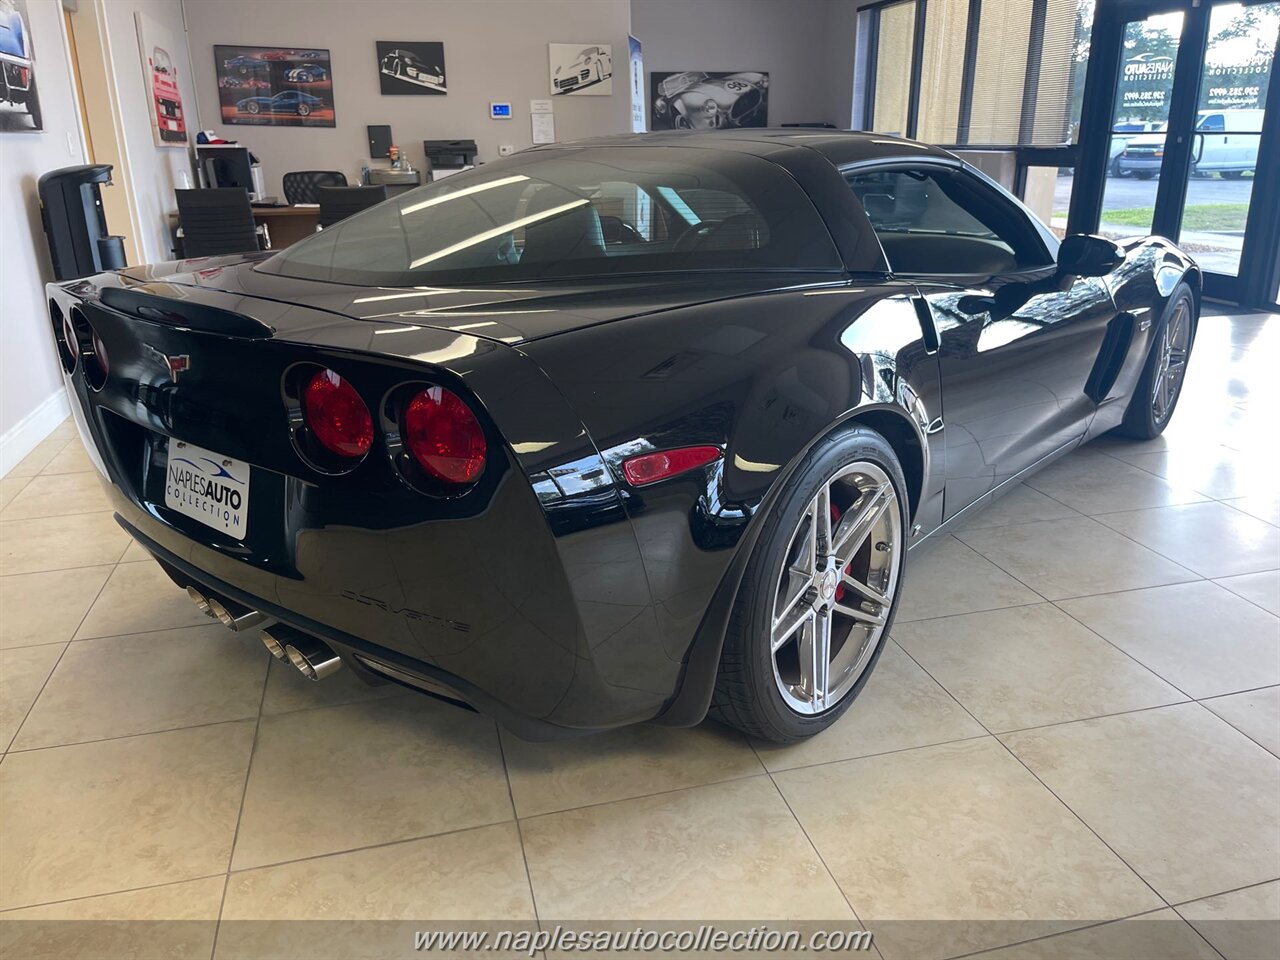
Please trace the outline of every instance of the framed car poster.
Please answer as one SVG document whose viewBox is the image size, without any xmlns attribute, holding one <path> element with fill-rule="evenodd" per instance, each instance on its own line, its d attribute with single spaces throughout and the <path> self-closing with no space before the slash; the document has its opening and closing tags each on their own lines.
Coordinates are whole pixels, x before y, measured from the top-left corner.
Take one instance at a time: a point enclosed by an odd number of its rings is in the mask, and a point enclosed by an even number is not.
<svg viewBox="0 0 1280 960">
<path fill-rule="evenodd" d="M 215 45 L 214 49 L 221 118 L 224 124 L 317 127 L 335 127 L 335 118 L 329 50 L 310 47 L 257 47 L 234 45 Z"/>
<path fill-rule="evenodd" d="M 376 48 L 381 94 L 386 95 L 445 95 L 447 90 L 443 42 L 376 41 Z"/>
<path fill-rule="evenodd" d="M 716 129 L 767 126 L 769 73 L 765 72 L 731 72 L 684 71 L 679 73 L 655 72 L 650 73 L 650 129 L 655 131 L 677 129 Z"/>
<path fill-rule="evenodd" d="M 553 96 L 574 95 L 589 95 L 610 96 L 613 91 L 612 77 L 613 71 L 612 46 L 608 44 L 550 43 L 549 49 L 550 89 Z"/>
<path fill-rule="evenodd" d="M 170 32 L 150 18 L 139 12 L 134 14 L 145 87 L 149 102 L 149 112 L 155 143 L 159 146 L 184 146 L 188 141 L 182 97 L 179 87 L 178 69 L 172 53 L 179 50 L 185 56 L 185 42 L 180 47 Z"/>
<path fill-rule="evenodd" d="M 3 0 L 0 4 L 0 69 L 5 70 L 4 85 L 0 87 L 0 133 L 41 131 L 43 127 L 36 77 L 36 66 L 26 0 Z"/>
</svg>

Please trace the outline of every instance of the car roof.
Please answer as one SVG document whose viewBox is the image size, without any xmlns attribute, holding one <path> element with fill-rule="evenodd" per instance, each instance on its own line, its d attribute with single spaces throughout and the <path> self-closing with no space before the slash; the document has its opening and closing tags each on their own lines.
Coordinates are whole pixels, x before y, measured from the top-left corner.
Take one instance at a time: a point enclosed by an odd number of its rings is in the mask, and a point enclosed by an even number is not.
<svg viewBox="0 0 1280 960">
<path fill-rule="evenodd" d="M 870 160 L 930 157 L 954 160 L 953 155 L 939 147 L 911 140 L 877 133 L 819 128 L 738 128 L 718 131 L 669 131 L 639 134 L 622 134 L 556 143 L 546 148 L 566 147 L 657 146 L 712 147 L 766 157 L 786 148 L 807 148 L 823 155 L 835 166 Z"/>
</svg>

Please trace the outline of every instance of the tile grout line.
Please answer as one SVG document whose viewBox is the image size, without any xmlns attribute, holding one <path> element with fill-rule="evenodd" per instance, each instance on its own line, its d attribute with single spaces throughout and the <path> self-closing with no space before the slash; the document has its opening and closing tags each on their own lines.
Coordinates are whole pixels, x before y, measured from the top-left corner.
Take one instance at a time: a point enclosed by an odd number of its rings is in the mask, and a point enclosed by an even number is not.
<svg viewBox="0 0 1280 960">
<path fill-rule="evenodd" d="M 998 743 L 1013 758 L 1033 777 L 1067 810 L 1121 863 L 1166 906 L 1170 906 L 1169 902 L 1128 860 L 1123 857 L 1076 811 L 1060 796 L 1020 757 L 998 736 L 994 736 Z"/>
<path fill-rule="evenodd" d="M 1192 575 L 1195 579 L 1204 580 L 1224 579 L 1229 577 L 1249 575 L 1253 573 L 1264 573 L 1276 569 L 1280 569 L 1280 565 L 1260 570 L 1221 574 L 1216 577 L 1200 573 L 1192 569 L 1185 564 L 1161 552 L 1154 547 L 1143 543 L 1132 536 L 1103 522 L 1098 518 L 1129 513 L 1151 512 L 1157 510 L 1200 506 L 1211 503 L 1223 505 L 1234 511 L 1265 525 L 1274 528 L 1272 524 L 1239 510 L 1220 500 L 1211 498 L 1202 501 L 1146 507 L 1117 511 L 1111 511 L 1094 514 L 1081 514 L 1086 518 L 1092 520 L 1104 528 L 1113 532 L 1147 550 Z M 1048 494 L 1043 494 L 1056 502 L 1062 503 Z M 1079 599 L 1073 597 L 1064 599 Z"/>
<path fill-rule="evenodd" d="M 1018 763 L 1066 810 L 1108 850 L 1145 886 L 1149 889 L 1167 906 L 1169 902 L 1126 860 L 1122 857 L 1068 804 L 1054 791 L 1006 744 L 995 734 L 947 688 L 904 648 L 905 653 L 967 713 Z"/>
<path fill-rule="evenodd" d="M 225 876 L 222 872 L 173 880 L 168 880 L 151 884 L 77 896 L 0 908 L 0 918 L 7 914 L 40 907 L 47 907 L 118 895 L 127 894 L 213 879 Z"/>
<path fill-rule="evenodd" d="M 247 760 L 241 797 L 237 813 L 237 818 L 228 854 L 227 865 L 224 874 L 224 883 L 211 945 L 210 960 L 215 956 L 231 877 L 231 866 L 233 862 L 244 810 L 254 757 L 257 753 L 259 736 L 272 659 L 268 659 L 266 666 L 262 673 L 262 689 L 249 756 Z"/>
<path fill-rule="evenodd" d="M 1162 675 L 1152 667 L 1142 662 L 1135 656 L 1115 643 L 1085 622 L 1063 607 L 1056 601 L 1050 601 L 1054 608 L 1087 631 L 1117 651 L 1125 657 L 1181 694 L 1188 700 L 1194 701 L 1196 698 L 1180 687 L 1170 679 Z M 1072 600 L 1089 598 L 1067 598 Z M 1177 586 L 1177 583 L 1165 586 Z"/>
<path fill-rule="evenodd" d="M 1193 579 L 1200 580 L 1212 579 L 1202 575 L 1171 558 L 1166 556 L 1155 549 L 1144 544 L 1122 532 L 1111 527 L 1097 519 L 1098 516 L 1106 516 L 1121 513 L 1125 513 L 1138 512 L 1138 510 L 1150 510 L 1173 506 L 1181 506 L 1196 505 L 1194 504 L 1167 504 L 1162 507 L 1154 507 L 1138 508 L 1134 510 L 1115 511 L 1110 513 L 1105 513 L 1094 515 L 1086 514 L 1081 511 L 1077 511 L 1084 517 L 1092 521 L 1099 526 L 1115 533 L 1144 549 L 1149 551 L 1191 575 Z M 1061 500 L 1035 487 L 1030 488 L 1068 509 L 1074 509 Z M 973 549 L 985 558 L 989 560 L 991 559 L 976 549 L 971 547 Z M 1102 594 L 1090 594 L 1085 596 L 1104 595 Z M 1200 503 L 1207 502 L 1218 502 L 1216 501 L 1199 501 Z M 1070 598 L 1059 598 L 1062 599 L 1079 599 L 1076 597 Z M 1033 589 L 1033 592 L 1040 593 L 1027 585 L 1029 589 Z M 1054 522 L 1052 521 L 1032 521 L 1035 522 Z M 1077 447 L 1075 452 L 1083 448 Z M 1150 589 L 1148 588 L 1133 588 L 1136 589 Z M 1128 592 L 1126 591 L 1116 591 L 1119 592 Z"/>
<path fill-rule="evenodd" d="M 778 784 L 772 772 L 768 769 L 749 737 L 743 737 L 745 742 L 755 755 L 778 796 L 784 804 L 809 844 L 811 849 L 821 864 L 853 915 L 854 919 L 862 930 L 868 929 L 849 897 L 830 867 Z M 872 936 L 872 943 L 877 955 L 884 960 L 883 954 Z"/>
<path fill-rule="evenodd" d="M 1127 651 L 1120 647 L 1066 610 L 1059 605 L 1069 600 L 1086 599 L 1096 596 L 1111 596 L 1123 593 L 1137 592 L 1139 590 L 1143 590 L 1158 589 L 1165 586 L 1176 586 L 1181 584 L 1176 583 L 1159 585 L 1154 587 L 1134 588 L 1122 591 L 1117 591 L 1113 593 L 1089 595 L 1085 597 L 1078 597 L 1064 598 L 1057 601 L 1044 599 L 1049 604 L 1069 618 L 1132 661 L 1141 668 L 1183 695 L 1186 699 L 1180 703 L 1193 702 L 1200 703 L 1198 699 L 1192 696 L 1184 690 L 1149 666 L 1139 660 Z M 1113 716 L 1119 716 L 1131 713 L 1143 712 L 1149 710 L 1161 709 L 1165 707 L 1178 705 L 1174 703 L 1158 704 L 1146 707 L 1106 714 L 1101 714 L 1093 717 L 1075 718 L 1064 721 L 1013 730 L 1003 731 L 1000 733 L 1010 733 L 1021 732 L 1024 730 L 1043 729 L 1068 723 L 1072 723 L 1081 722 L 1085 720 L 1102 719 Z M 1225 719 L 1206 707 L 1208 712 L 1252 741 L 1256 743 L 1270 754 L 1271 751 Z M 969 545 L 964 545 L 970 549 L 978 555 L 985 559 L 1002 572 L 1016 580 L 1018 579 L 1007 571 L 997 563 L 986 556 Z M 896 644 L 914 661 L 917 660 L 900 644 Z M 1193 583 L 1204 582 L 1213 583 L 1213 581 L 1203 577 L 1201 580 L 1186 582 Z M 1241 692 L 1249 692 L 1247 691 L 1236 691 L 1230 693 L 1215 695 L 1218 696 L 1231 696 Z M 939 682 L 926 670 L 925 671 L 935 683 Z M 1026 585 L 1028 589 L 1040 596 L 1032 587 Z M 957 699 L 944 687 L 942 688 L 955 699 Z M 1225 590 L 1227 588 L 1215 583 L 1215 585 Z M 923 671 L 924 668 L 922 664 L 916 661 Z M 999 739 L 1000 734 L 991 734 Z M 980 612 L 994 612 L 992 611 L 977 611 Z M 1025 606 L 1030 606 L 1035 604 L 1022 605 Z M 1253 689 L 1266 689 L 1264 687 Z M 1048 494 L 1043 494 L 1051 499 Z M 1014 609 L 1012 608 L 1002 608 L 1005 609 Z M 955 702 L 959 703 L 958 698 Z M 977 720 L 976 715 L 973 719 Z M 1068 505 L 1063 504 L 1064 507 Z"/>
<path fill-rule="evenodd" d="M 1280 755 L 1275 754 L 1272 750 L 1244 731 L 1230 721 L 1215 712 L 1202 701 L 1193 701 L 1210 715 L 1226 725 L 1231 729 L 1256 745 L 1265 752 L 1270 755 L 1280 759 Z"/>
<path fill-rule="evenodd" d="M 15 497 L 0 513 L 0 522 L 16 522 L 55 519 L 80 516 L 86 516 L 106 512 L 101 509 L 81 510 L 53 513 L 17 516 L 3 516 L 12 507 L 17 498 Z M 71 476 L 69 475 L 54 475 L 58 476 Z"/>
<path fill-rule="evenodd" d="M 1208 581 L 1226 590 L 1235 596 L 1251 604 L 1264 612 L 1276 618 L 1277 614 L 1253 599 L 1238 593 L 1219 581 L 1233 579 L 1240 577 L 1251 576 L 1275 572 L 1278 571 L 1257 571 L 1253 573 L 1238 574 L 1214 579 Z"/>
<path fill-rule="evenodd" d="M 237 717 L 143 731 L 93 739 L 55 743 L 17 749 L 11 749 L 6 752 L 14 756 L 78 746 L 86 746 L 156 735 L 208 728 L 214 726 L 241 723 L 254 719 L 254 714 Z"/>
<path fill-rule="evenodd" d="M 529 865 L 520 822 L 519 812 L 514 799 L 514 792 L 503 739 L 502 731 L 495 722 L 494 730 L 498 743 L 499 756 L 502 764 L 507 785 L 513 820 L 517 831 L 517 838 L 521 852 L 536 926 L 540 932 L 544 929 L 542 925 Z"/>
<path fill-rule="evenodd" d="M 1041 594 L 1029 585 L 1023 584 L 1030 590 L 1038 596 L 1041 596 L 1044 601 L 1067 617 L 1104 642 L 1139 666 L 1139 668 L 1147 672 L 1176 690 L 1188 700 L 1195 700 L 1190 695 L 1157 672 L 1152 668 L 1142 662 L 1112 642 L 1106 637 L 1096 631 L 1091 627 L 1071 614 L 1070 612 L 1062 608 L 1059 604 L 1068 600 L 1084 599 L 1096 596 L 1110 596 L 1125 593 L 1137 592 L 1139 590 L 1145 590 L 1156 589 L 1162 586 L 1173 586 L 1179 584 L 1165 584 L 1152 587 L 1133 588 L 1122 591 L 1117 591 L 1111 594 L 1093 594 L 1086 597 L 1077 597 L 1063 598 L 1057 601 L 1046 598 Z M 983 554 L 975 548 L 970 546 L 970 549 L 1007 575 L 1016 580 L 1013 574 L 1006 570 L 993 560 Z M 1104 714 L 1098 716 L 1109 716 L 1118 714 Z M 1196 581 L 1186 581 L 1189 582 L 1206 582 L 1202 580 Z M 1120 711 L 1120 713 L 1132 712 L 1134 711 Z M 1155 705 L 1158 706 L 1168 706 L 1169 704 Z M 1056 724 L 1047 724 L 1042 726 L 1051 726 Z M 1074 721 L 1060 721 L 1063 722 L 1076 722 Z M 1150 708 L 1140 708 L 1143 709 L 1152 709 Z M 912 657 L 913 661 L 916 658 Z"/>
<path fill-rule="evenodd" d="M 1079 927 L 1072 927 L 1052 933 L 1026 939 L 992 948 L 982 948 L 962 954 L 949 956 L 946 960 L 966 960 L 973 957 L 981 957 L 993 951 L 1000 951 L 1029 944 L 1042 942 L 1065 936 L 1157 914 L 1174 908 L 1170 905 L 1139 912 L 1116 918 L 1091 922 Z M 1192 924 L 1177 914 L 1178 918 L 1187 926 L 1220 958 L 1225 959 L 1221 953 L 1209 943 Z"/>
<path fill-rule="evenodd" d="M 70 646 L 71 640 L 68 640 L 59 654 L 43 683 L 23 715 L 13 734 L 5 744 L 4 757 L 8 757 L 9 749 L 17 739 L 40 698 L 44 692 Z M 83 625 L 93 607 L 101 596 L 119 561 L 117 560 L 101 586 L 86 608 L 85 612 L 71 634 L 72 638 Z M 50 644 L 39 644 L 45 646 Z"/>
</svg>

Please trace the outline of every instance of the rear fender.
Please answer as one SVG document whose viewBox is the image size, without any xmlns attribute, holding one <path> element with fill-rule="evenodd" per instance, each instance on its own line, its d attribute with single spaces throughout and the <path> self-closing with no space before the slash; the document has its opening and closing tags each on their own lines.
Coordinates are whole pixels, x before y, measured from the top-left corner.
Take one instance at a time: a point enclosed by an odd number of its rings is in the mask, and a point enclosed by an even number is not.
<svg viewBox="0 0 1280 960">
<path fill-rule="evenodd" d="M 698 723 L 707 708 L 727 619 L 762 518 L 814 443 L 859 417 L 889 416 L 917 451 L 914 489 L 908 491 L 916 517 L 929 529 L 940 518 L 941 460 L 931 427 L 941 416 L 936 358 L 924 348 L 919 320 L 907 285 L 881 284 L 866 288 L 847 286 L 770 294 L 651 315 L 529 344 L 529 352 L 564 394 L 595 439 L 620 488 L 636 532 L 667 658 L 683 667 L 670 685 L 671 701 L 661 720 L 673 724 Z M 720 462 L 649 487 L 633 488 L 622 479 L 621 462 L 639 452 L 713 443 L 725 452 Z"/>
</svg>

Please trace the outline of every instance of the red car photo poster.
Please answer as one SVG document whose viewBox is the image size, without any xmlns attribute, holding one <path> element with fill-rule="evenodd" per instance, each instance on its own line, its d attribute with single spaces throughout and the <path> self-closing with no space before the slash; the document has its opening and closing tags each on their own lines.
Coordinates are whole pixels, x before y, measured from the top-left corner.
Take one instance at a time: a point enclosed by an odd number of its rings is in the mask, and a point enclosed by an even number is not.
<svg viewBox="0 0 1280 960">
<path fill-rule="evenodd" d="M 150 103 L 150 116 L 156 145 L 184 146 L 188 139 L 176 56 L 181 55 L 185 64 L 185 45 L 180 45 L 170 33 L 154 21 L 139 13 L 134 13 L 145 87 Z"/>
</svg>

